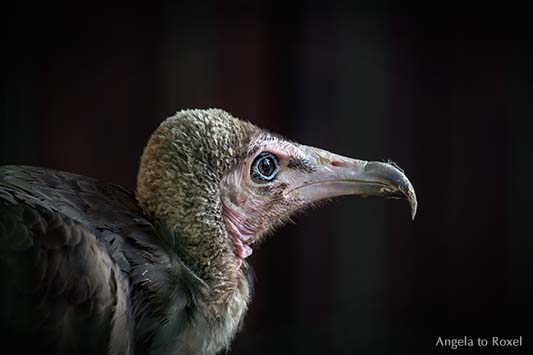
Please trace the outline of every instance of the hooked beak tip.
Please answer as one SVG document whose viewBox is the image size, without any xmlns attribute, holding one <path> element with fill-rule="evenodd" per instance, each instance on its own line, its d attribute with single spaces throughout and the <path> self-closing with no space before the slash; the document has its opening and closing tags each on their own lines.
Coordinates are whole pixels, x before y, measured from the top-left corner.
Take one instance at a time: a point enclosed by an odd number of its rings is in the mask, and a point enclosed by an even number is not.
<svg viewBox="0 0 533 355">
<path fill-rule="evenodd" d="M 405 186 L 400 186 L 400 190 L 403 194 L 405 198 L 408 202 L 410 207 L 411 215 L 411 219 L 413 220 L 415 219 L 418 207 L 418 203 L 416 195 L 414 188 L 408 179 L 405 176 L 404 185 Z"/>
<path fill-rule="evenodd" d="M 418 204 L 416 194 L 413 186 L 403 171 L 394 164 L 378 162 L 366 162 L 361 175 L 366 179 L 372 181 L 377 181 L 387 186 L 376 195 L 382 195 L 385 197 L 406 199 L 409 203 L 411 215 L 411 219 L 414 220 L 418 209 Z"/>
<path fill-rule="evenodd" d="M 418 205 L 417 199 L 413 188 L 406 194 L 410 207 L 411 213 L 411 218 L 414 222 L 414 220 L 416 216 Z"/>
</svg>

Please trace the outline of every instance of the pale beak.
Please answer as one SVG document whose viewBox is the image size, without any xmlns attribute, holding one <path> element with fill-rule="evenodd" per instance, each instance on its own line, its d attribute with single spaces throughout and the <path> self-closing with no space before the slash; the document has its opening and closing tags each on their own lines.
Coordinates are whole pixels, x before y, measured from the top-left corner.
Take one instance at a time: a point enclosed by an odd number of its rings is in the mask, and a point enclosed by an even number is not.
<svg viewBox="0 0 533 355">
<path fill-rule="evenodd" d="M 286 193 L 306 204 L 329 198 L 346 195 L 379 196 L 387 198 L 406 199 L 410 206 L 412 219 L 414 219 L 417 211 L 417 200 L 414 188 L 402 170 L 389 163 L 359 160 L 345 157 L 312 147 L 302 146 L 305 155 L 313 167 L 313 171 L 302 172 L 295 177 L 291 184 L 292 188 Z"/>
</svg>

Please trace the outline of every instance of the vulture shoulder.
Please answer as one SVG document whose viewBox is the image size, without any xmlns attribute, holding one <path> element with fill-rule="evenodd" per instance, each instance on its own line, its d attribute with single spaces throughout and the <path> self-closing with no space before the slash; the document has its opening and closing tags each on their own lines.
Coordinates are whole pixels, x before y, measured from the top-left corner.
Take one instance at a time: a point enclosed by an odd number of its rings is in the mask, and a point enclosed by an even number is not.
<svg viewBox="0 0 533 355">
<path fill-rule="evenodd" d="M 5 166 L 0 168 L 0 331 L 3 344 L 8 344 L 19 353 L 32 352 L 62 354 L 84 353 L 89 354 L 127 354 L 151 352 L 158 348 L 167 348 L 169 341 L 189 321 L 194 303 L 192 295 L 205 286 L 180 260 L 171 243 L 173 239 L 162 225 L 153 222 L 143 214 L 132 193 L 122 187 L 74 174 L 33 167 Z"/>
</svg>

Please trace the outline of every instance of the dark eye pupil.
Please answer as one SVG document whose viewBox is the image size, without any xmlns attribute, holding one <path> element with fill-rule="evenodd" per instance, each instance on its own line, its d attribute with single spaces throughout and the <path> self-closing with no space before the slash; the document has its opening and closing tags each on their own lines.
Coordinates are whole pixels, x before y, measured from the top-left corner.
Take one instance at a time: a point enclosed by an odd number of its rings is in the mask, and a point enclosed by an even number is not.
<svg viewBox="0 0 533 355">
<path fill-rule="evenodd" d="M 275 168 L 275 166 L 272 158 L 268 157 L 265 157 L 259 162 L 258 169 L 260 173 L 266 177 L 268 177 L 274 172 Z"/>
<path fill-rule="evenodd" d="M 252 165 L 251 170 L 251 176 L 258 182 L 269 182 L 275 179 L 277 174 L 279 170 L 279 161 L 277 157 L 273 154 L 269 152 L 263 152 L 257 156 Z"/>
</svg>

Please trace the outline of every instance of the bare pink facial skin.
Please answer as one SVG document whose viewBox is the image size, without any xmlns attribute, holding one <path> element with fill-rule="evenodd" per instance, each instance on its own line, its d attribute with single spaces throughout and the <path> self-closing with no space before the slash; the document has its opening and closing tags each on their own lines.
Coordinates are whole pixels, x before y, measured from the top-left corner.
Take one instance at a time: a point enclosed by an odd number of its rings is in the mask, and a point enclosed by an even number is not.
<svg viewBox="0 0 533 355">
<path fill-rule="evenodd" d="M 416 214 L 417 204 L 415 192 L 410 182 L 401 170 L 394 165 L 381 162 L 370 162 L 345 157 L 320 149 L 286 141 L 280 138 L 262 134 L 251 142 L 248 152 L 241 165 L 229 173 L 222 179 L 220 188 L 225 224 L 234 245 L 236 258 L 242 261 L 253 253 L 251 245 L 273 228 L 280 225 L 293 213 L 318 201 L 344 195 L 381 196 L 389 198 L 403 198 L 409 201 L 412 217 Z M 258 156 L 266 151 L 278 158 L 278 173 L 272 181 L 262 181 L 252 176 L 253 163 Z"/>
</svg>

